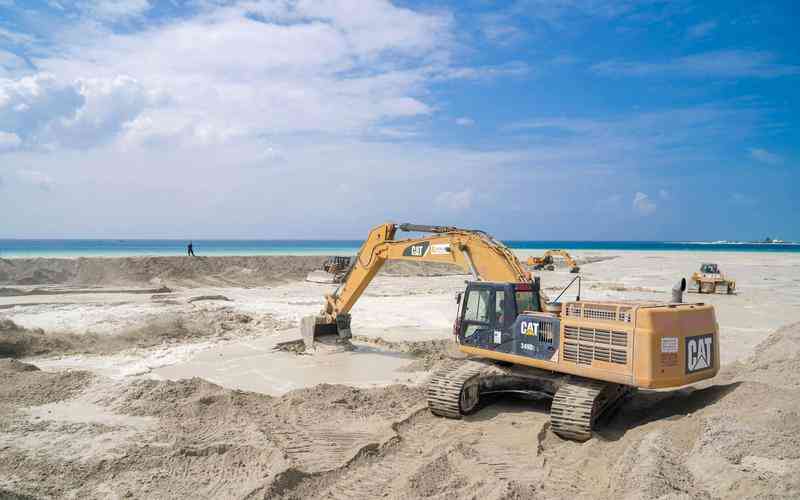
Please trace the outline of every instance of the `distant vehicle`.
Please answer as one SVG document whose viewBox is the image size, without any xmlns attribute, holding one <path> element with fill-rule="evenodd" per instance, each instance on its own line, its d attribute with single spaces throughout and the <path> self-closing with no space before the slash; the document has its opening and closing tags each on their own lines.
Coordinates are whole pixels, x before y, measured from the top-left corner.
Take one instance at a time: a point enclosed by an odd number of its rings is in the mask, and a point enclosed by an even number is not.
<svg viewBox="0 0 800 500">
<path fill-rule="evenodd" d="M 690 283 L 689 292 L 700 293 L 710 293 L 731 294 L 735 293 L 736 287 L 736 281 L 726 277 L 715 263 L 702 263 L 699 272 L 693 273 Z"/>
<path fill-rule="evenodd" d="M 306 280 L 311 282 L 320 283 L 341 283 L 351 265 L 351 257 L 347 256 L 331 256 L 326 259 L 321 270 L 317 270 L 313 271 L 307 275 Z"/>
<path fill-rule="evenodd" d="M 553 256 L 561 256 L 565 261 L 571 273 L 578 273 L 580 269 L 576 262 L 569 253 L 564 250 L 555 249 L 553 250 L 547 250 L 542 257 L 538 257 L 530 256 L 527 261 L 527 264 L 535 270 L 540 270 L 545 269 L 549 271 L 555 270 L 555 266 Z"/>
</svg>

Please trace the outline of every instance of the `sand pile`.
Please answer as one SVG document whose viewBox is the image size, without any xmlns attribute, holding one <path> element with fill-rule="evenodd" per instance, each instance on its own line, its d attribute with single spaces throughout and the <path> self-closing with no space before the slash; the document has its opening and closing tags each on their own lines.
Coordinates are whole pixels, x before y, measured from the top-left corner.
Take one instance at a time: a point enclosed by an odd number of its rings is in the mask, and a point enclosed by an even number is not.
<svg viewBox="0 0 800 500">
<path fill-rule="evenodd" d="M 260 314 L 256 317 L 224 308 L 218 309 L 190 310 L 163 313 L 145 318 L 140 323 L 109 334 L 90 331 L 77 333 L 73 332 L 46 332 L 40 328 L 25 328 L 8 319 L 0 318 L 0 357 L 17 358 L 44 355 L 83 354 L 113 354 L 132 348 L 142 348 L 183 343 L 228 335 L 234 333 L 241 335 L 266 332 L 286 326 L 285 322 L 277 321 L 269 314 Z"/>
<path fill-rule="evenodd" d="M 17 362 L 0 363 L 0 375 L 6 383 L 0 391 L 0 458 L 0 498 L 10 494 L 53 497 L 106 498 L 110 496 L 144 498 L 259 498 L 285 490 L 294 480 L 345 466 L 362 453 L 393 440 L 392 423 L 413 412 L 421 391 L 398 386 L 378 391 L 363 391 L 341 386 L 321 386 L 291 393 L 281 398 L 228 390 L 199 379 L 170 382 L 140 381 L 125 385 L 96 379 L 84 372 L 48 374 Z M 52 447 L 56 434 L 62 436 L 59 450 Z M 29 395 L 22 400 L 17 394 L 23 388 Z M 73 441 L 63 442 L 68 435 L 76 436 Z M 85 390 L 76 396 L 76 385 Z"/>
<path fill-rule="evenodd" d="M 763 342 L 751 359 L 726 368 L 712 385 L 667 392 L 642 391 L 631 398 L 594 439 L 582 444 L 562 440 L 548 431 L 547 403 L 501 399 L 460 422 L 436 417 L 423 408 L 424 389 L 401 386 L 364 390 L 341 386 L 321 385 L 275 397 L 228 390 L 202 380 L 111 382 L 81 372 L 43 373 L 16 362 L 0 362 L 0 416 L 0 494 L 105 498 L 109 496 L 223 498 L 658 498 L 769 497 L 796 498 L 800 493 L 800 382 L 796 374 L 800 356 L 800 323 L 781 329 Z"/>
<path fill-rule="evenodd" d="M 310 271 L 321 268 L 325 256 L 242 256 L 238 257 L 135 257 L 113 258 L 36 258 L 0 259 L 0 285 L 37 285 L 56 284 L 78 286 L 179 286 L 183 287 L 222 286 L 243 287 L 268 285 L 304 279 Z M 405 262 L 390 262 L 385 265 L 381 273 L 398 276 L 436 276 L 464 272 L 449 264 Z"/>
<path fill-rule="evenodd" d="M 255 286 L 301 279 L 310 271 L 320 267 L 325 257 L 311 256 L 246 256 L 242 257 L 147 257 L 62 259 L 48 258 L 0 259 L 0 284 L 13 285 L 68 284 L 81 286 L 114 285 Z"/>
</svg>

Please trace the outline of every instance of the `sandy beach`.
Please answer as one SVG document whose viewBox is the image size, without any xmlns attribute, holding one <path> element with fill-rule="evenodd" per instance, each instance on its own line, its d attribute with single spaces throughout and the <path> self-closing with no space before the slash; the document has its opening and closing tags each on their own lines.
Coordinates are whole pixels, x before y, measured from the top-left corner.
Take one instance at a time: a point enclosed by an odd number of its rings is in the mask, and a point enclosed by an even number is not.
<svg viewBox="0 0 800 500">
<path fill-rule="evenodd" d="M 81 258 L 77 259 L 0 259 L 0 418 L 0 498 L 167 498 L 176 497 L 229 498 L 602 498 L 797 497 L 800 487 L 800 253 L 586 251 L 574 253 L 582 269 L 582 298 L 668 301 L 672 284 L 696 270 L 701 262 L 715 262 L 737 281 L 737 295 L 687 295 L 684 300 L 714 304 L 720 329 L 722 371 L 712 382 L 673 391 L 639 391 L 590 442 L 563 441 L 548 430 L 547 403 L 501 398 L 460 422 L 436 418 L 425 407 L 424 382 L 452 349 L 452 325 L 456 310 L 454 297 L 468 277 L 455 267 L 390 263 L 383 269 L 351 312 L 355 351 L 303 356 L 275 349 L 277 343 L 299 338 L 299 318 L 317 312 L 333 286 L 304 282 L 305 275 L 323 262 L 318 256 Z M 545 292 L 554 298 L 573 277 L 565 267 L 539 273 Z M 574 287 L 564 297 L 574 299 Z"/>
</svg>

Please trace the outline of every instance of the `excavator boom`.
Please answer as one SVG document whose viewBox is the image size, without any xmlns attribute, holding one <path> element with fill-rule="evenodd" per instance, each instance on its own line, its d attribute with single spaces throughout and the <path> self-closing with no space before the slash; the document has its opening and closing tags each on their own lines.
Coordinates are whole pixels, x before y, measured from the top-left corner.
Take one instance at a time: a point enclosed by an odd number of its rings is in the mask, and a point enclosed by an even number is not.
<svg viewBox="0 0 800 500">
<path fill-rule="evenodd" d="M 514 254 L 502 243 L 482 231 L 443 226 L 386 223 L 372 229 L 359 251 L 339 288 L 332 294 L 326 296 L 324 308 L 318 316 L 304 318 L 300 327 L 307 346 L 313 345 L 314 338 L 325 333 L 337 333 L 340 339 L 350 338 L 349 311 L 387 260 L 400 260 L 447 263 L 456 265 L 473 275 L 474 280 L 506 282 L 531 282 L 531 275 L 522 266 Z M 408 232 L 423 232 L 431 235 L 416 238 L 398 240 L 394 238 L 398 230 Z"/>
</svg>

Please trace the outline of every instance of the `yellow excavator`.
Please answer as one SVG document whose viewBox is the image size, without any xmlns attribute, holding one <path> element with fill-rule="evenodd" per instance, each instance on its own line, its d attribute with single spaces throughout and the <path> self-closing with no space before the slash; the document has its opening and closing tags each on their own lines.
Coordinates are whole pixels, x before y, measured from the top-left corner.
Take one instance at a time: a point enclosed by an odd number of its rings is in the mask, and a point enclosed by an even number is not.
<svg viewBox="0 0 800 500">
<path fill-rule="evenodd" d="M 539 279 L 523 269 L 515 255 L 504 245 L 483 231 L 452 227 L 386 223 L 372 229 L 337 291 L 325 297 L 325 306 L 319 315 L 303 318 L 301 328 L 306 345 L 313 348 L 315 337 L 329 334 L 342 343 L 351 337 L 349 311 L 386 260 L 455 263 L 474 277 L 457 296 L 458 311 L 453 330 L 455 341 L 466 359 L 452 361 L 432 375 L 427 387 L 428 405 L 433 414 L 457 419 L 478 409 L 482 398 L 494 393 L 510 393 L 551 398 L 551 429 L 564 439 L 589 440 L 598 421 L 636 388 L 674 388 L 714 377 L 719 369 L 719 345 L 718 328 L 713 307 L 702 303 L 688 304 L 681 302 L 686 280 L 675 286 L 671 302 L 584 301 L 580 299 L 580 276 L 576 276 L 578 294 L 574 301 L 551 301 L 542 293 Z M 394 239 L 398 230 L 431 233 L 423 237 L 400 240 Z"/>
<path fill-rule="evenodd" d="M 555 268 L 553 256 L 559 256 L 564 259 L 571 273 L 578 273 L 580 269 L 577 263 L 567 251 L 559 249 L 555 249 L 551 250 L 547 250 L 542 257 L 530 256 L 527 261 L 527 264 L 535 270 L 541 270 L 543 269 L 553 271 Z"/>
</svg>

